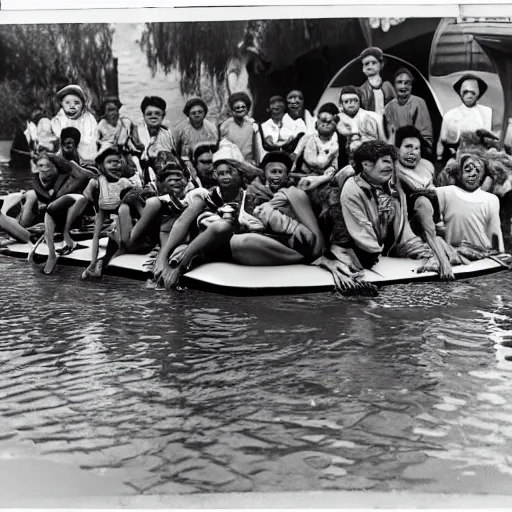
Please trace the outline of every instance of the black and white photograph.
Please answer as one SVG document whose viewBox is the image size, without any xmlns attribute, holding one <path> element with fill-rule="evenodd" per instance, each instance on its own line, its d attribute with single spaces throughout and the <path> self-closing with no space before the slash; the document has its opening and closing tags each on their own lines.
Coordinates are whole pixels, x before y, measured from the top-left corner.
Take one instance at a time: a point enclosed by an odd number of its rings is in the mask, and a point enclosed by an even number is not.
<svg viewBox="0 0 512 512">
<path fill-rule="evenodd" d="M 160 17 L 150 8 L 148 19 L 119 15 L 91 21 L 77 10 L 73 21 L 21 15 L 16 23 L 1 21 L 0 31 L 0 506 L 49 507 L 296 508 L 505 507 L 512 492 L 512 215 L 512 17 L 477 17 L 452 9 L 453 16 L 410 15 L 398 6 L 389 17 L 334 16 L 327 5 L 305 18 L 306 8 L 287 6 L 280 17 L 261 7 L 256 16 L 220 18 L 212 6 L 199 17 Z"/>
</svg>

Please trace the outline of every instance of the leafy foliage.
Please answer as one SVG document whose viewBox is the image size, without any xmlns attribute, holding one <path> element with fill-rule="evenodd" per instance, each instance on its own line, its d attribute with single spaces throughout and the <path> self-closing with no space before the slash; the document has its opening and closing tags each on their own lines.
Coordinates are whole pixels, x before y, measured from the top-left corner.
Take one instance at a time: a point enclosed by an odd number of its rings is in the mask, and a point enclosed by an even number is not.
<svg viewBox="0 0 512 512">
<path fill-rule="evenodd" d="M 196 94 L 200 92 L 202 80 L 206 77 L 213 81 L 221 79 L 228 59 L 236 51 L 243 37 L 246 27 L 246 22 L 228 21 L 204 22 L 158 23 L 147 23 L 140 41 L 140 46 L 146 54 L 149 66 L 155 72 L 159 66 L 167 73 L 174 69 L 180 72 L 180 87 L 183 94 Z"/>
<path fill-rule="evenodd" d="M 25 120 L 35 106 L 42 106 L 49 116 L 53 115 L 57 109 L 54 97 L 56 90 L 71 83 L 79 83 L 89 95 L 92 105 L 97 106 L 106 89 L 106 72 L 112 60 L 112 44 L 114 29 L 106 24 L 74 24 L 22 25 L 0 25 L 0 89 L 13 99 L 9 115 L 2 117 L 3 133 L 7 130 L 6 121 L 10 126 L 14 119 Z M 23 95 L 18 94 L 21 89 Z"/>
<path fill-rule="evenodd" d="M 252 53 L 256 59 L 266 64 L 254 69 L 268 70 L 269 65 L 277 69 L 288 66 L 302 55 L 317 48 L 344 43 L 355 35 L 355 31 L 360 31 L 359 21 L 355 19 L 294 19 L 290 20 L 266 20 L 177 23 L 147 23 L 140 42 L 141 48 L 145 51 L 149 66 L 155 71 L 159 65 L 166 73 L 176 69 L 180 74 L 180 86 L 183 94 L 196 94 L 200 92 L 201 80 L 206 77 L 221 83 L 227 61 L 239 51 Z"/>
</svg>

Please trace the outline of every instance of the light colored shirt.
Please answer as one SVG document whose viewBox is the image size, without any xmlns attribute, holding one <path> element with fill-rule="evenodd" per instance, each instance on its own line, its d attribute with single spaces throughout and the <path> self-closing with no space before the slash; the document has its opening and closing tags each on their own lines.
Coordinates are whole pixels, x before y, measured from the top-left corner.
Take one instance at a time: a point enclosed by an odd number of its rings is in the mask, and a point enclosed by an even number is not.
<svg viewBox="0 0 512 512">
<path fill-rule="evenodd" d="M 479 188 L 473 192 L 466 191 L 455 185 L 450 185 L 436 188 L 440 209 L 446 229 L 445 239 L 447 243 L 456 247 L 464 240 L 484 248 L 491 248 L 493 235 L 497 235 L 500 252 L 504 252 L 504 246 L 499 213 L 500 206 L 498 197 Z"/>
<path fill-rule="evenodd" d="M 375 104 L 375 112 L 380 115 L 384 114 L 385 104 L 384 94 L 381 88 L 378 89 L 373 89 L 374 100 Z"/>
<path fill-rule="evenodd" d="M 383 121 L 382 116 L 374 112 L 365 110 L 360 108 L 354 117 L 350 117 L 346 113 L 342 112 L 339 113 L 340 121 L 337 126 L 338 131 L 350 141 L 351 141 L 354 136 L 359 136 L 362 142 L 372 140 L 385 140 L 383 128 Z"/>
<path fill-rule="evenodd" d="M 304 118 L 293 119 L 290 115 L 286 113 L 284 117 L 288 117 L 297 127 L 297 133 L 303 133 L 307 134 L 312 133 L 316 130 L 316 118 L 312 116 L 308 110 L 304 110 Z"/>
<path fill-rule="evenodd" d="M 244 118 L 243 124 L 239 125 L 233 118 L 228 118 L 221 124 L 219 129 L 220 133 L 220 139 L 226 139 L 238 146 L 245 160 L 250 162 L 255 160 L 255 149 L 254 145 L 255 133 L 257 130 L 257 125 L 247 118 Z"/>
<path fill-rule="evenodd" d="M 67 117 L 63 109 L 60 109 L 56 116 L 51 120 L 51 124 L 53 132 L 57 138 L 60 138 L 61 132 L 65 127 L 73 127 L 79 130 L 81 137 L 78 147 L 78 152 L 82 160 L 86 161 L 94 160 L 97 154 L 97 128 L 98 124 L 92 113 L 85 109 L 82 114 L 78 119 L 71 119 Z"/>
<path fill-rule="evenodd" d="M 286 113 L 282 120 L 281 126 L 275 123 L 271 118 L 264 122 L 261 126 L 263 137 L 266 141 L 270 137 L 273 144 L 281 143 L 298 135 L 299 132 L 296 124 Z"/>
<path fill-rule="evenodd" d="M 404 166 L 398 161 L 396 162 L 395 167 L 397 175 L 401 181 L 403 183 L 413 192 L 427 189 L 432 190 L 435 188 L 433 184 L 434 174 L 435 171 L 432 163 L 425 159 L 421 159 L 413 170 Z"/>
<path fill-rule="evenodd" d="M 477 104 L 470 108 L 463 104 L 448 111 L 443 118 L 441 129 L 440 138 L 444 143 L 451 144 L 458 144 L 462 132 L 473 132 L 479 129 L 492 130 L 492 108 Z"/>
<path fill-rule="evenodd" d="M 192 126 L 188 118 L 183 124 L 176 129 L 176 144 L 181 157 L 187 159 L 191 159 L 191 153 L 198 143 L 201 142 L 209 143 L 215 146 L 218 142 L 218 131 L 214 124 L 205 119 L 201 128 L 197 129 Z"/>
</svg>

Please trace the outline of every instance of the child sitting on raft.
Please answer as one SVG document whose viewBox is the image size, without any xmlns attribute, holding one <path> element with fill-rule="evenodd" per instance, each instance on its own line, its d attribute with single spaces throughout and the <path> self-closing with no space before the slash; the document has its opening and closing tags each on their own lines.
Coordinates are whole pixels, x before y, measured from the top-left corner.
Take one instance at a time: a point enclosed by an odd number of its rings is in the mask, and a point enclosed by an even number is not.
<svg viewBox="0 0 512 512">
<path fill-rule="evenodd" d="M 105 220 L 112 214 L 117 214 L 122 198 L 122 192 L 132 187 L 130 180 L 126 177 L 122 177 L 122 154 L 120 148 L 116 146 L 110 146 L 96 157 L 96 163 L 98 167 L 99 176 L 91 179 L 88 184 L 84 192 L 84 196 L 90 201 L 97 205 L 97 212 L 95 218 L 94 234 L 92 244 L 92 256 L 91 263 L 83 273 L 81 278 L 86 279 L 91 276 L 101 275 L 101 265 L 98 261 L 99 243 L 100 234 Z"/>
<path fill-rule="evenodd" d="M 438 262 L 440 278 L 444 280 L 453 280 L 455 277 L 449 261 L 437 236 L 438 231 L 442 234 L 442 222 L 436 189 L 433 183 L 434 177 L 434 167 L 432 163 L 421 157 L 426 147 L 423 138 L 419 130 L 413 126 L 404 126 L 397 130 L 395 136 L 395 145 L 398 152 L 395 167 L 396 175 L 406 196 L 408 215 L 413 232 L 425 240 L 433 252 Z"/>
<path fill-rule="evenodd" d="M 222 140 L 219 149 L 213 156 L 214 176 L 217 181 L 217 186 L 212 188 L 204 200 L 194 202 L 183 213 L 173 227 L 166 243 L 158 254 L 154 271 L 154 278 L 157 283 L 163 283 L 166 288 L 171 288 L 177 285 L 179 278 L 188 268 L 194 257 L 205 254 L 207 258 L 215 257 L 215 260 L 230 260 L 229 250 L 225 250 L 233 233 L 241 231 L 240 220 L 240 211 L 245 195 L 243 187 L 243 178 L 251 180 L 258 174 L 263 174 L 258 169 L 254 168 L 243 161 L 243 156 L 238 148 L 227 140 Z M 182 251 L 175 251 L 185 240 L 191 228 L 196 220 L 202 232 Z M 170 267 L 169 259 L 173 260 L 174 269 Z M 256 221 L 260 229 L 262 225 Z M 246 216 L 246 221 L 252 216 Z"/>
<path fill-rule="evenodd" d="M 118 212 L 117 227 L 107 249 L 107 253 L 103 259 L 104 267 L 112 257 L 128 252 L 148 252 L 156 246 L 161 246 L 165 243 L 175 221 L 193 200 L 197 196 L 203 202 L 209 194 L 206 189 L 196 187 L 191 181 L 187 166 L 175 156 L 167 152 L 161 151 L 158 156 L 155 163 L 156 182 L 141 190 L 133 189 L 128 191 L 123 198 Z"/>
<path fill-rule="evenodd" d="M 63 129 L 67 127 L 74 127 L 81 133 L 81 139 L 78 148 L 78 152 L 82 161 L 93 162 L 97 153 L 97 122 L 93 115 L 88 109 L 86 105 L 86 97 L 84 92 L 80 86 L 76 85 L 69 85 L 57 92 L 56 96 L 61 106 L 61 108 L 55 117 L 51 120 L 51 124 L 53 132 L 59 138 Z"/>
<path fill-rule="evenodd" d="M 307 194 L 295 187 L 288 187 L 288 174 L 292 166 L 292 160 L 288 155 L 282 152 L 268 152 L 262 160 L 261 167 L 265 175 L 265 188 L 268 192 L 267 201 L 261 201 L 264 197 L 256 179 L 247 189 L 246 213 L 251 213 L 262 223 L 265 234 L 277 240 L 298 253 L 297 257 L 302 261 L 309 262 L 320 255 L 320 248 L 323 244 L 323 239 L 318 224 L 315 219 Z"/>
</svg>

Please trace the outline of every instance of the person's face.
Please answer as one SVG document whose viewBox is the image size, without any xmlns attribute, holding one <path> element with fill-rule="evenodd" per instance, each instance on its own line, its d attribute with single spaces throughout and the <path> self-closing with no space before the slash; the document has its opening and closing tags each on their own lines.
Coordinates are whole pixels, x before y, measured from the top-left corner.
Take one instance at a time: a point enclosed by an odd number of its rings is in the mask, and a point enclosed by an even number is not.
<svg viewBox="0 0 512 512">
<path fill-rule="evenodd" d="M 341 105 L 344 112 L 349 116 L 354 117 L 357 113 L 360 107 L 360 102 L 359 97 L 355 94 L 343 94 L 341 98 Z"/>
<path fill-rule="evenodd" d="M 362 68 L 363 72 L 367 77 L 371 77 L 375 76 L 379 74 L 382 66 L 380 62 L 376 58 L 372 56 L 366 56 L 362 61 Z"/>
<path fill-rule="evenodd" d="M 211 177 L 213 170 L 213 154 L 209 151 L 204 153 L 203 153 L 197 158 L 196 163 L 196 169 L 200 177 L 203 176 Z"/>
<path fill-rule="evenodd" d="M 191 108 L 189 112 L 189 116 L 188 116 L 191 122 L 194 126 L 198 126 L 202 124 L 205 118 L 206 114 L 204 108 L 200 105 L 196 105 Z"/>
<path fill-rule="evenodd" d="M 67 94 L 63 99 L 61 104 L 64 111 L 69 118 L 74 119 L 78 118 L 81 114 L 83 109 L 83 103 L 81 99 L 77 96 L 73 94 Z"/>
<path fill-rule="evenodd" d="M 284 102 L 279 101 L 275 101 L 269 105 L 269 112 L 272 118 L 276 118 L 278 119 L 283 117 L 285 113 L 286 106 Z"/>
<path fill-rule="evenodd" d="M 294 117 L 298 117 L 298 116 L 302 115 L 304 108 L 304 101 L 302 93 L 299 91 L 291 91 L 287 97 L 287 101 L 289 113 Z"/>
<path fill-rule="evenodd" d="M 326 112 L 322 112 L 318 117 L 317 122 L 317 130 L 319 135 L 326 136 L 331 136 L 334 132 L 336 128 L 336 124 L 334 116 L 331 114 Z"/>
<path fill-rule="evenodd" d="M 404 99 L 408 99 L 410 97 L 412 90 L 412 81 L 410 76 L 406 73 L 402 73 L 396 77 L 395 82 L 395 88 L 398 98 Z"/>
<path fill-rule="evenodd" d="M 271 162 L 265 166 L 265 176 L 267 183 L 271 190 L 276 190 L 280 188 L 283 184 L 286 178 L 287 169 L 284 163 L 278 162 Z"/>
<path fill-rule="evenodd" d="M 244 101 L 238 101 L 233 104 L 232 110 L 234 118 L 241 119 L 242 119 L 247 115 L 248 111 L 247 105 L 246 105 Z"/>
<path fill-rule="evenodd" d="M 473 107 L 476 103 L 478 98 L 479 92 L 479 88 L 477 80 L 467 80 L 462 84 L 461 91 L 461 98 L 463 103 L 468 107 Z"/>
<path fill-rule="evenodd" d="M 376 161 L 378 162 L 364 161 L 362 163 L 363 170 L 362 173 L 364 178 L 370 183 L 374 185 L 381 186 L 389 182 L 392 176 L 394 168 L 394 163 L 391 156 L 383 156 Z"/>
<path fill-rule="evenodd" d="M 108 122 L 114 125 L 116 124 L 119 118 L 119 110 L 118 106 L 114 103 L 107 103 L 105 106 L 105 117 Z"/>
<path fill-rule="evenodd" d="M 419 140 L 415 137 L 410 137 L 404 139 L 399 149 L 398 156 L 399 161 L 404 167 L 412 169 L 416 167 L 421 158 L 421 145 Z"/>
<path fill-rule="evenodd" d="M 150 105 L 145 109 L 144 114 L 144 119 L 148 127 L 153 128 L 157 128 L 161 126 L 165 115 L 165 111 L 155 106 Z"/>
<path fill-rule="evenodd" d="M 217 166 L 215 173 L 218 184 L 221 188 L 228 188 L 240 185 L 240 179 L 238 173 L 235 169 L 232 169 L 228 164 L 222 163 Z"/>
<path fill-rule="evenodd" d="M 58 175 L 58 173 L 55 167 L 48 158 L 40 158 L 37 162 L 36 166 L 39 174 L 39 178 L 42 184 L 46 187 L 53 185 Z"/>
<path fill-rule="evenodd" d="M 120 155 L 108 155 L 103 162 L 103 166 L 106 171 L 116 176 L 121 176 L 121 169 L 122 161 Z"/>
<path fill-rule="evenodd" d="M 485 170 L 483 165 L 480 161 L 468 158 L 464 163 L 461 170 L 460 179 L 460 183 L 462 187 L 466 190 L 471 192 L 476 190 L 480 187 L 483 180 Z"/>
<path fill-rule="evenodd" d="M 168 173 L 160 185 L 160 189 L 163 194 L 173 193 L 180 197 L 182 196 L 186 185 L 186 181 L 183 172 L 177 170 Z"/>
<path fill-rule="evenodd" d="M 77 145 L 76 144 L 75 139 L 71 138 L 72 137 L 68 137 L 63 140 L 62 145 L 62 152 L 66 155 L 72 155 L 75 151 L 77 149 Z"/>
</svg>

